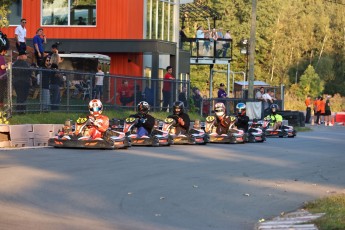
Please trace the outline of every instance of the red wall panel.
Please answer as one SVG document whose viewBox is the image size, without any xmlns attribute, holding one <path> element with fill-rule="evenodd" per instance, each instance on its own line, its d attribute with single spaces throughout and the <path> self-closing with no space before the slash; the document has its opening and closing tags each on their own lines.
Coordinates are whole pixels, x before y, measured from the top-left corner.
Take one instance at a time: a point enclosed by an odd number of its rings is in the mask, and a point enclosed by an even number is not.
<svg viewBox="0 0 345 230">
<path fill-rule="evenodd" d="M 50 38 L 59 39 L 65 38 L 96 39 L 143 39 L 143 0 L 97 0 L 97 25 L 94 27 L 62 26 L 41 26 L 40 22 L 41 14 L 41 0 L 23 0 L 23 17 L 27 19 L 27 37 L 32 38 L 36 33 L 37 28 L 43 27 L 48 39 Z M 9 38 L 13 38 L 15 26 L 11 26 L 8 28 L 2 28 L 3 32 L 7 34 Z"/>
</svg>

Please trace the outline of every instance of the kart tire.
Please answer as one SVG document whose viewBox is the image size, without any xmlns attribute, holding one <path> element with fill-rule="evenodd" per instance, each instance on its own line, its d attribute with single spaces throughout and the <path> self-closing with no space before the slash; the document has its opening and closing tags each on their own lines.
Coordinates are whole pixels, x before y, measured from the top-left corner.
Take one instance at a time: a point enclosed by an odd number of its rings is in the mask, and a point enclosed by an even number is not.
<svg viewBox="0 0 345 230">
<path fill-rule="evenodd" d="M 257 142 L 256 141 L 254 136 L 250 135 L 248 137 L 248 142 L 253 143 Z"/>
<path fill-rule="evenodd" d="M 152 141 L 152 146 L 154 147 L 158 147 L 160 145 L 159 142 L 159 138 L 158 137 L 154 137 Z"/>
<path fill-rule="evenodd" d="M 194 136 L 190 136 L 189 141 L 191 144 L 196 144 L 196 141 Z"/>
</svg>

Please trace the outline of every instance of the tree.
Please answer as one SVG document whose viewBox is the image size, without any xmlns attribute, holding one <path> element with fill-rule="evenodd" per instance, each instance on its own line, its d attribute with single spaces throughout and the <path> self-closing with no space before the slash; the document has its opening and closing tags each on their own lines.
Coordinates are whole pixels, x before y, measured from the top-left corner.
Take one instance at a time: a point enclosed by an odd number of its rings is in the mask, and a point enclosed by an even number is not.
<svg viewBox="0 0 345 230">
<path fill-rule="evenodd" d="M 298 82 L 299 87 L 299 91 L 295 92 L 298 94 L 304 97 L 307 95 L 311 95 L 313 97 L 315 97 L 323 93 L 324 87 L 324 83 L 320 78 L 318 74 L 315 71 L 314 67 L 311 65 L 309 65 L 302 76 L 301 76 L 299 84 Z"/>
<path fill-rule="evenodd" d="M 1 0 L 0 13 L 0 29 L 9 25 L 8 17 L 7 16 L 12 12 L 9 9 L 9 8 L 11 4 L 14 0 Z"/>
</svg>

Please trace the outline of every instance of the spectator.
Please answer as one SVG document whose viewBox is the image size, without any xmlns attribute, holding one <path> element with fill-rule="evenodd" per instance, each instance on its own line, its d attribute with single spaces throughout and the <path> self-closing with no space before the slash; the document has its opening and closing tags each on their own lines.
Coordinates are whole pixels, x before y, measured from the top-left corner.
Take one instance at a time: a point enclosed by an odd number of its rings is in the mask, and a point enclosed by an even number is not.
<svg viewBox="0 0 345 230">
<path fill-rule="evenodd" d="M 86 25 L 86 23 L 83 17 L 80 16 L 78 19 L 78 25 Z"/>
<path fill-rule="evenodd" d="M 182 89 L 178 96 L 178 100 L 183 102 L 186 109 L 188 107 L 187 104 L 187 90 L 186 86 L 182 86 Z"/>
<path fill-rule="evenodd" d="M 202 98 L 200 91 L 198 88 L 195 88 L 193 93 L 194 93 L 192 98 L 195 106 L 198 112 L 200 112 L 201 108 Z"/>
<path fill-rule="evenodd" d="M 16 43 L 16 47 L 19 53 L 22 53 L 26 51 L 26 32 L 27 34 L 26 25 L 26 19 L 22 18 L 21 21 L 21 26 L 20 24 L 17 28 L 16 26 L 15 33 Z"/>
<path fill-rule="evenodd" d="M 209 56 L 210 54 L 209 55 L 210 49 L 210 44 L 211 46 L 210 41 L 210 34 L 208 31 L 203 34 L 205 34 L 205 38 L 204 43 L 203 45 L 206 53 L 205 55 Z"/>
<path fill-rule="evenodd" d="M 124 106 L 125 106 L 130 103 L 133 102 L 133 96 L 131 94 L 131 90 L 128 84 L 128 80 L 123 80 L 122 85 L 120 88 L 120 101 L 123 107 Z"/>
<path fill-rule="evenodd" d="M 324 97 L 321 97 L 320 102 L 320 107 L 321 113 L 320 111 L 321 118 L 319 123 L 324 123 L 325 121 L 325 108 L 326 104 L 323 98 Z"/>
<path fill-rule="evenodd" d="M 198 55 L 203 55 L 203 48 L 204 44 L 205 32 L 206 32 L 208 31 L 204 30 L 202 26 L 199 26 L 197 29 L 196 36 L 197 40 L 196 38 L 198 53 Z M 202 40 L 199 40 L 200 39 Z"/>
<path fill-rule="evenodd" d="M 95 95 L 94 99 L 98 99 L 102 100 L 103 90 L 104 73 L 102 70 L 101 65 L 98 65 L 97 70 L 97 72 L 95 76 Z"/>
<path fill-rule="evenodd" d="M 42 28 L 38 28 L 36 32 L 36 34 L 33 39 L 33 43 L 35 56 L 37 65 L 40 66 L 42 65 L 42 61 L 44 56 L 44 45 L 42 45 L 47 43 L 47 42 L 45 34 L 44 35 L 43 30 Z"/>
<path fill-rule="evenodd" d="M 223 46 L 223 53 L 222 57 L 227 57 L 227 51 L 229 47 L 230 49 L 230 41 L 224 41 Z M 232 39 L 230 32 L 230 30 L 227 30 L 225 36 L 224 34 L 224 39 L 230 40 L 231 39 Z"/>
<path fill-rule="evenodd" d="M 260 87 L 260 90 L 258 90 L 255 96 L 255 99 L 262 101 L 264 101 L 263 97 L 262 97 L 265 92 L 264 87 Z"/>
<path fill-rule="evenodd" d="M 163 104 L 162 111 L 166 111 L 169 104 L 170 104 L 171 97 L 171 93 L 172 87 L 171 89 L 172 83 L 169 81 L 175 79 L 172 74 L 172 67 L 170 66 L 169 65 L 166 69 L 167 72 L 166 73 L 164 77 L 163 87 L 162 91 L 163 95 Z M 170 106 L 169 106 L 170 108 L 172 107 Z"/>
<path fill-rule="evenodd" d="M 203 107 L 202 112 L 203 116 L 208 116 L 210 113 L 210 100 L 207 99 L 206 95 L 205 95 L 201 98 L 203 98 Z"/>
<path fill-rule="evenodd" d="M 330 126 L 334 125 L 330 122 L 331 112 L 331 107 L 330 100 L 331 96 L 328 95 L 326 98 L 325 107 L 325 126 Z"/>
<path fill-rule="evenodd" d="M 58 71 L 58 66 L 60 58 L 58 54 L 53 54 L 50 58 L 51 67 L 50 67 L 52 71 L 50 82 L 51 102 L 52 106 L 51 107 L 52 110 L 57 110 L 59 109 L 60 99 L 60 86 L 62 85 L 63 81 L 61 74 Z"/>
<path fill-rule="evenodd" d="M 50 80 L 54 74 L 54 72 L 52 72 L 48 71 L 50 69 L 51 65 L 50 60 L 50 56 L 47 56 L 43 58 L 44 62 L 44 64 L 42 67 L 42 68 L 47 70 L 46 71 L 42 71 L 41 83 L 42 85 L 42 107 L 45 111 L 49 110 L 50 98 L 50 89 L 49 91 L 50 84 Z"/>
<path fill-rule="evenodd" d="M 180 47 L 178 48 L 183 49 L 183 45 L 185 41 L 185 40 L 187 37 L 184 31 L 185 27 L 186 26 L 182 26 L 181 30 L 179 32 L 180 46 Z"/>
<path fill-rule="evenodd" d="M 2 108 L 4 104 L 4 99 L 6 94 L 7 88 L 7 75 L 6 70 L 8 66 L 8 64 L 7 64 L 4 56 L 6 55 L 7 51 L 8 50 L 4 47 L 6 46 L 1 46 L 0 49 L 0 108 Z"/>
<path fill-rule="evenodd" d="M 13 84 L 15 91 L 17 95 L 17 101 L 16 99 L 17 104 L 16 108 L 19 113 L 25 113 L 26 109 L 26 103 L 29 93 L 30 88 L 31 72 L 28 68 L 30 68 L 30 66 L 27 62 L 27 56 L 26 52 L 22 50 L 19 54 L 18 58 L 13 64 Z M 26 68 L 24 69 L 21 68 Z"/>
<path fill-rule="evenodd" d="M 316 102 L 316 124 L 319 125 L 321 124 L 320 118 L 321 114 L 322 98 L 323 97 L 319 96 Z"/>
<path fill-rule="evenodd" d="M 311 97 L 312 96 L 308 95 L 305 101 L 306 109 L 306 118 L 305 122 L 306 124 L 310 123 L 311 113 Z"/>
<path fill-rule="evenodd" d="M 318 106 L 319 102 L 319 98 L 317 97 L 315 97 L 313 104 L 314 108 L 313 106 L 314 113 L 314 117 L 313 117 L 315 124 L 317 119 Z"/>
<path fill-rule="evenodd" d="M 267 115 L 265 114 L 272 112 L 267 110 L 271 109 L 270 108 L 270 105 L 273 104 L 273 100 L 270 94 L 271 94 L 271 92 L 268 88 L 266 92 L 266 94 L 265 92 L 262 96 L 263 101 L 264 113 L 265 117 Z"/>
<path fill-rule="evenodd" d="M 222 83 L 220 83 L 220 86 L 218 92 L 218 96 L 219 100 L 216 101 L 221 102 L 223 102 L 223 98 L 224 100 L 227 96 L 227 93 L 225 91 L 225 85 Z"/>
</svg>

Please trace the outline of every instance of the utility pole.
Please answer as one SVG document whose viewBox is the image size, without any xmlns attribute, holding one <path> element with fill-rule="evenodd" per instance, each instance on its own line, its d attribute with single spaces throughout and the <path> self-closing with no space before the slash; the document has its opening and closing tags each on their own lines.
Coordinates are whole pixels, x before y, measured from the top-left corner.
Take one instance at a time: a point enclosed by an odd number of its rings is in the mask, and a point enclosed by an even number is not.
<svg viewBox="0 0 345 230">
<path fill-rule="evenodd" d="M 249 51 L 249 69 L 248 88 L 248 98 L 254 98 L 254 69 L 255 51 L 255 46 L 256 38 L 255 40 L 256 30 L 256 24 L 257 4 L 257 0 L 252 0 L 252 5 L 251 24 L 250 38 Z"/>
</svg>

